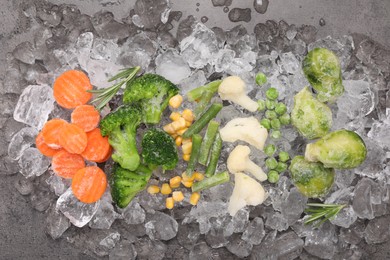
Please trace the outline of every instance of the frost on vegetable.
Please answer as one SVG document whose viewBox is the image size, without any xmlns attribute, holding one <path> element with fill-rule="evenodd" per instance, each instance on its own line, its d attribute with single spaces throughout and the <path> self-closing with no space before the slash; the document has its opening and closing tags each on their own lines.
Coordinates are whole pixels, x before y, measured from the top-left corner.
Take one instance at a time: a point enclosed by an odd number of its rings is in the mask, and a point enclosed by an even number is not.
<svg viewBox="0 0 390 260">
<path fill-rule="evenodd" d="M 237 118 L 233 119 L 226 124 L 221 130 L 220 128 L 220 134 L 223 141 L 228 142 L 234 142 L 238 140 L 244 141 L 258 149 L 262 150 L 268 135 L 267 129 L 263 127 L 255 117 L 250 117 L 246 118 Z"/>
<path fill-rule="evenodd" d="M 291 162 L 290 169 L 291 177 L 294 184 L 301 193 L 306 196 L 310 198 L 316 198 L 321 197 L 327 194 L 333 185 L 335 176 L 335 172 L 333 168 L 325 168 L 323 164 L 319 162 L 312 162 L 306 161 L 303 156 L 295 156 Z"/>
<path fill-rule="evenodd" d="M 243 172 L 247 172 L 251 174 L 253 176 L 260 181 L 264 181 L 267 180 L 267 176 L 261 168 L 252 161 L 251 161 L 249 157 L 250 151 L 251 153 L 249 146 L 237 145 L 230 154 L 227 160 L 227 164 L 228 170 L 232 173 Z"/>
<path fill-rule="evenodd" d="M 329 107 L 316 99 L 312 95 L 307 87 L 304 87 L 294 98 L 294 105 L 293 109 L 291 113 L 291 120 L 293 125 L 297 128 L 301 135 L 309 139 L 313 139 L 321 137 L 327 134 L 330 129 L 332 125 L 332 113 Z"/>
<path fill-rule="evenodd" d="M 239 172 L 235 174 L 235 184 L 234 189 L 229 201 L 228 210 L 231 216 L 233 216 L 241 209 L 248 205 L 256 206 L 262 204 L 265 200 L 267 198 L 267 194 L 261 184 L 252 178 L 243 173 Z"/>
<path fill-rule="evenodd" d="M 231 101 L 241 106 L 251 112 L 255 112 L 259 108 L 259 104 L 255 101 L 248 97 L 246 93 L 246 85 L 244 81 L 240 77 L 236 76 L 229 76 L 222 81 L 218 88 L 218 92 L 222 100 L 226 100 Z"/>
<path fill-rule="evenodd" d="M 367 152 L 365 144 L 361 137 L 353 131 L 342 129 L 330 133 L 314 143 L 311 143 L 306 146 L 305 159 L 312 162 L 322 162 L 326 168 L 345 169 L 355 168 L 364 162 Z"/>
<path fill-rule="evenodd" d="M 339 96 L 343 94 L 344 90 L 342 83 L 341 67 L 337 56 L 331 51 L 325 48 L 315 48 L 309 52 L 303 61 L 303 70 L 306 77 L 317 93 L 317 97 L 321 102 L 333 101 Z"/>
</svg>

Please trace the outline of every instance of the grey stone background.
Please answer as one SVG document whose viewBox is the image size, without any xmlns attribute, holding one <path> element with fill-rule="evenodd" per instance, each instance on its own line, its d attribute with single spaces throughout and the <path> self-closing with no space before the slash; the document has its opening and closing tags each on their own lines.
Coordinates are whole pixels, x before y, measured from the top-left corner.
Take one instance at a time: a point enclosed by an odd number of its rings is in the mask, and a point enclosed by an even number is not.
<svg viewBox="0 0 390 260">
<path fill-rule="evenodd" d="M 314 25 L 319 29 L 318 36 L 337 35 L 352 33 L 361 33 L 369 36 L 390 49 L 390 0 L 271 0 L 266 14 L 261 15 L 252 10 L 252 20 L 244 25 L 251 31 L 255 24 L 269 19 L 278 20 L 282 19 L 289 23 Z M 12 176 L 1 176 L 0 181 L 0 260 L 8 259 L 91 259 L 65 241 L 54 241 L 44 234 L 44 215 L 32 209 L 28 200 L 17 193 L 14 187 Z M 21 13 L 20 4 L 30 4 L 38 0 L 0 0 L 0 79 L 4 71 L 6 53 L 10 51 L 19 43 L 29 39 L 30 35 L 28 26 Z M 209 27 L 218 26 L 228 28 L 235 26 L 228 18 L 221 8 L 212 8 L 211 0 L 172 0 L 174 10 L 179 10 L 183 12 L 183 17 L 192 14 L 198 17 L 206 16 L 210 19 L 206 23 Z M 102 9 L 113 12 L 118 19 L 126 16 L 136 0 L 51 0 L 55 4 L 69 3 L 78 5 L 82 12 L 90 15 Z M 390 242 L 374 246 L 366 246 L 363 259 L 390 259 Z M 253 0 L 234 0 L 231 7 L 252 7 Z M 320 27 L 319 23 L 320 18 L 324 18 L 327 25 Z"/>
</svg>

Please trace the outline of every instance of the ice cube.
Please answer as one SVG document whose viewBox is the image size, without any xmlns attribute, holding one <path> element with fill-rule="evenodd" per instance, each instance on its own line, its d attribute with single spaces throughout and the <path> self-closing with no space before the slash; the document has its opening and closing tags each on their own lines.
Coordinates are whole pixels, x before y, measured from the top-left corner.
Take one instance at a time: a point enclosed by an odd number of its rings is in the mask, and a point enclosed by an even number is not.
<svg viewBox="0 0 390 260">
<path fill-rule="evenodd" d="M 335 226 L 334 226 L 328 222 L 324 222 L 320 228 L 316 229 L 306 237 L 305 242 L 304 249 L 311 254 L 318 257 L 322 259 L 333 259 L 336 249 L 335 242 L 337 242 L 335 231 Z"/>
<path fill-rule="evenodd" d="M 350 227 L 357 219 L 357 216 L 352 208 L 351 204 L 350 206 L 350 202 L 352 199 L 353 195 L 352 188 L 344 188 L 336 191 L 329 196 L 325 201 L 326 204 L 335 204 L 344 205 L 342 204 L 348 205 L 342 209 L 331 221 L 332 224 L 346 228 Z"/>
<path fill-rule="evenodd" d="M 59 176 L 53 173 L 52 174 L 50 177 L 46 179 L 46 182 L 49 186 L 52 192 L 53 191 L 56 194 L 54 195 L 60 196 L 70 187 L 71 183 L 70 181 Z"/>
<path fill-rule="evenodd" d="M 57 211 L 54 205 L 49 211 L 49 212 L 46 218 L 46 231 L 53 239 L 57 239 L 61 237 L 62 235 L 71 225 L 69 221 L 62 213 Z"/>
<path fill-rule="evenodd" d="M 156 240 L 151 240 L 147 237 L 143 237 L 143 238 L 138 239 L 134 244 L 137 254 L 137 256 L 141 259 L 155 259 L 162 260 L 164 257 L 167 247 L 163 242 Z"/>
<path fill-rule="evenodd" d="M 282 231 L 287 230 L 289 226 L 288 221 L 281 213 L 277 212 L 276 212 L 272 215 L 274 216 L 268 215 L 268 216 L 265 223 L 265 226 L 275 230 Z"/>
<path fill-rule="evenodd" d="M 44 85 L 31 85 L 26 87 L 21 95 L 13 113 L 15 120 L 26 124 L 36 128 L 39 130 L 41 129 L 48 118 L 48 116 L 54 107 L 54 100 L 52 88 L 48 86 Z"/>
<path fill-rule="evenodd" d="M 156 65 L 156 73 L 162 76 L 176 84 L 180 83 L 184 79 L 190 76 L 191 70 L 187 63 L 174 49 L 170 49 L 157 56 L 155 61 Z"/>
<path fill-rule="evenodd" d="M 97 60 L 116 61 L 117 57 L 119 54 L 119 48 L 117 44 L 112 40 L 108 40 L 99 38 L 96 38 L 93 43 L 93 45 L 91 51 L 91 58 Z"/>
<path fill-rule="evenodd" d="M 189 260 L 195 260 L 206 259 L 212 255 L 212 251 L 210 247 L 204 242 L 199 242 L 201 243 L 196 244 L 190 252 L 189 256 Z"/>
<path fill-rule="evenodd" d="M 290 52 L 286 53 L 282 53 L 280 56 L 280 59 L 278 63 L 278 64 L 281 68 L 281 71 L 288 74 L 295 74 L 299 71 L 297 70 L 301 70 L 301 64 L 297 59 L 294 54 L 293 54 Z"/>
<path fill-rule="evenodd" d="M 368 138 L 369 137 L 377 142 L 382 148 L 386 150 L 390 150 L 390 141 L 388 137 L 390 136 L 390 122 L 380 122 L 378 121 L 373 124 L 371 129 L 368 134 Z"/>
<path fill-rule="evenodd" d="M 117 218 L 120 218 L 120 214 L 117 213 L 114 208 L 112 204 L 112 198 L 109 190 L 107 190 L 103 195 L 101 199 L 100 200 L 100 205 L 96 213 L 93 217 L 89 223 L 89 227 L 93 228 L 94 229 L 109 229 L 114 222 Z"/>
<path fill-rule="evenodd" d="M 8 153 L 9 157 L 16 160 L 20 158 L 25 150 L 31 146 L 35 143 L 35 137 L 37 136 L 38 132 L 35 128 L 30 127 L 27 127 L 23 128 L 13 136 L 8 146 Z"/>
<path fill-rule="evenodd" d="M 137 26 L 146 29 L 154 29 L 161 23 L 165 24 L 168 20 L 169 15 L 171 10 L 171 5 L 169 0 L 137 0 L 134 6 L 134 12 L 136 17 L 133 16 L 133 22 L 135 18 L 138 21 Z"/>
<path fill-rule="evenodd" d="M 12 115 L 14 109 L 18 101 L 19 96 L 18 94 L 14 94 L 8 93 L 9 94 L 0 95 L 0 106 L 1 114 L 4 116 Z"/>
<path fill-rule="evenodd" d="M 345 242 L 349 244 L 356 245 L 360 243 L 363 237 L 366 226 L 363 221 L 359 220 L 352 224 L 350 228 L 347 229 L 343 228 L 340 229 L 340 234 L 339 236 L 340 240 Z"/>
<path fill-rule="evenodd" d="M 38 149 L 34 148 L 27 148 L 19 159 L 18 162 L 20 169 L 21 174 L 27 178 L 34 176 L 39 176 L 43 174 L 48 168 L 50 166 L 51 162 L 50 158 L 47 157 L 41 154 L 41 153 Z"/>
<path fill-rule="evenodd" d="M 16 180 L 15 183 L 15 187 L 21 195 L 28 195 L 32 192 L 34 188 L 33 183 L 31 179 L 28 179 L 21 175 L 18 175 Z"/>
<path fill-rule="evenodd" d="M 145 224 L 146 232 L 150 238 L 151 239 L 165 240 L 169 240 L 175 237 L 178 231 L 178 224 L 175 219 L 174 219 L 168 215 L 161 212 L 156 212 L 153 214 L 147 214 L 146 217 Z"/>
<path fill-rule="evenodd" d="M 115 39 L 115 40 L 127 38 L 130 34 L 130 28 L 128 25 L 120 23 L 114 20 L 114 17 L 112 13 L 107 11 L 100 11 L 93 16 L 91 21 L 92 21 L 93 26 L 100 37 L 107 39 Z"/>
<path fill-rule="evenodd" d="M 137 195 L 138 199 L 138 203 L 148 212 L 152 212 L 155 210 L 161 210 L 165 209 L 165 199 L 164 195 L 160 194 L 161 193 L 151 195 L 145 190 L 143 191 L 142 191 Z"/>
<path fill-rule="evenodd" d="M 229 242 L 226 246 L 227 250 L 238 257 L 242 258 L 246 257 L 250 255 L 253 247 L 253 245 L 246 241 L 241 239 L 241 235 L 239 234 L 234 234 L 230 237 L 229 238 Z"/>
<path fill-rule="evenodd" d="M 74 196 L 71 187 L 67 191 L 58 198 L 56 206 L 56 209 L 60 211 L 70 220 L 72 224 L 78 227 L 82 227 L 86 225 L 93 217 L 96 213 L 100 205 L 100 201 L 94 202 L 96 203 L 86 204 L 81 202 Z"/>
<path fill-rule="evenodd" d="M 22 62 L 29 64 L 33 64 L 35 63 L 35 59 L 36 53 L 35 49 L 32 43 L 27 41 L 25 42 L 20 43 L 22 44 L 17 45 L 13 51 L 13 54 L 15 58 Z"/>
<path fill-rule="evenodd" d="M 228 238 L 228 237 L 232 235 L 233 231 L 233 227 L 230 216 L 225 216 L 217 218 L 213 217 L 209 219 L 210 229 L 206 235 L 206 240 L 207 244 L 211 246 L 213 248 L 219 248 L 225 246 L 229 243 Z"/>
<path fill-rule="evenodd" d="M 144 223 L 145 219 L 146 216 L 145 211 L 136 200 L 134 200 L 123 210 L 122 215 L 123 218 L 127 224 L 140 224 Z"/>
<path fill-rule="evenodd" d="M 286 199 L 282 202 L 281 207 L 281 212 L 284 217 L 288 220 L 289 225 L 293 224 L 293 223 L 299 219 L 304 210 L 306 206 L 307 201 L 307 197 L 303 196 L 296 188 L 292 188 Z"/>
<path fill-rule="evenodd" d="M 247 208 L 243 208 L 236 213 L 232 220 L 233 227 L 234 233 L 236 233 L 243 232 L 245 229 L 249 221 L 249 211 Z"/>
<path fill-rule="evenodd" d="M 0 158 L 0 174 L 5 175 L 11 175 L 16 173 L 19 171 L 19 167 L 18 162 L 8 156 L 4 156 Z"/>
<path fill-rule="evenodd" d="M 372 191 L 372 187 L 375 183 L 371 180 L 367 178 L 362 178 L 358 183 L 355 188 L 355 190 L 352 207 L 358 217 L 361 218 L 373 219 L 374 218 L 372 205 L 371 198 Z"/>
<path fill-rule="evenodd" d="M 47 190 L 43 189 L 37 189 L 31 194 L 30 198 L 30 202 L 33 208 L 41 212 L 45 211 L 52 203 L 54 199 L 54 198 L 51 192 Z"/>
<path fill-rule="evenodd" d="M 109 256 L 109 260 L 135 260 L 137 256 L 137 253 L 133 244 L 128 241 L 125 240 L 121 240 L 110 253 Z"/>
<path fill-rule="evenodd" d="M 364 232 L 364 236 L 366 241 L 368 244 L 372 244 L 381 243 L 386 241 L 389 240 L 390 236 L 389 226 L 390 220 L 390 216 L 386 214 L 386 216 L 379 217 L 369 221 L 366 228 Z"/>
<path fill-rule="evenodd" d="M 191 250 L 194 246 L 198 240 L 200 236 L 199 225 L 195 223 L 191 223 L 191 224 L 184 225 L 180 225 L 180 228 L 178 229 L 177 238 L 178 242 L 184 247 L 189 250 Z"/>
<path fill-rule="evenodd" d="M 198 70 L 190 75 L 190 76 L 184 79 L 183 78 L 179 84 L 181 94 L 187 94 L 188 92 L 189 91 L 197 87 L 199 87 L 205 85 L 207 81 L 204 71 L 200 70 Z"/>
<path fill-rule="evenodd" d="M 263 219 L 259 217 L 255 217 L 247 226 L 241 238 L 246 241 L 253 245 L 259 245 L 264 237 L 265 233 Z"/>
</svg>

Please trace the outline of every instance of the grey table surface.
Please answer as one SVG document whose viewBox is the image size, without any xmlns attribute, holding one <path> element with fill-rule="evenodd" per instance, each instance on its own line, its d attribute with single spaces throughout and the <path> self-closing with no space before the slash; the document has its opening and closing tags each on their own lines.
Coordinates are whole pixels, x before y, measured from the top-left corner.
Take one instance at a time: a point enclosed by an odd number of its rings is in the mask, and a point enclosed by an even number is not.
<svg viewBox="0 0 390 260">
<path fill-rule="evenodd" d="M 271 0 L 266 14 L 259 14 L 252 10 L 252 21 L 243 24 L 250 30 L 259 22 L 264 22 L 269 19 L 279 20 L 283 19 L 290 24 L 309 24 L 317 27 L 319 36 L 359 33 L 366 34 L 390 49 L 390 0 L 296 0 L 292 1 L 280 0 Z M 89 259 L 65 241 L 54 241 L 44 233 L 44 214 L 33 210 L 29 204 L 29 200 L 18 194 L 13 185 L 14 176 L 1 176 L 0 181 L 0 259 Z M 38 0 L 0 0 L 0 79 L 4 71 L 6 53 L 10 51 L 19 43 L 31 37 L 28 30 L 23 23 L 18 6 L 22 3 L 31 3 Z M 221 7 L 212 9 L 211 0 L 172 0 L 174 10 L 182 10 L 184 18 L 191 13 L 199 18 L 206 15 L 209 19 L 207 25 L 211 27 L 216 26 L 230 28 L 236 25 L 230 22 Z M 110 10 L 119 19 L 126 16 L 136 0 L 118 0 L 114 1 L 100 0 L 51 0 L 55 4 L 69 3 L 78 5 L 82 12 L 91 15 L 100 10 Z M 386 243 L 374 246 L 366 246 L 363 259 L 390 259 L 390 241 Z M 254 0 L 235 0 L 231 7 L 251 7 Z M 323 18 L 327 25 L 320 27 L 318 21 Z M 116 4 L 103 6 L 104 2 L 112 2 Z"/>
</svg>

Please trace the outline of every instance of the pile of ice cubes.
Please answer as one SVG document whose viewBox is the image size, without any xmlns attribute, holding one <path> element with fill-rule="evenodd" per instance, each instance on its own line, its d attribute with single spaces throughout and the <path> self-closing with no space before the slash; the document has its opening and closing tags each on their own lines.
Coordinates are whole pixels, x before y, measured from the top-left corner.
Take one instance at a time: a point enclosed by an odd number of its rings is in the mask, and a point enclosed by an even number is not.
<svg viewBox="0 0 390 260">
<path fill-rule="evenodd" d="M 47 232 L 54 240 L 64 236 L 69 242 L 91 254 L 117 259 L 173 259 L 231 259 L 248 257 L 252 259 L 292 259 L 300 255 L 302 259 L 322 258 L 327 259 L 351 257 L 356 260 L 362 256 L 361 241 L 371 244 L 390 240 L 390 137 L 390 94 L 388 81 L 390 73 L 390 52 L 369 38 L 358 35 L 317 39 L 315 27 L 290 25 L 283 21 L 269 21 L 257 24 L 253 34 L 240 25 L 226 31 L 218 27 L 209 28 L 191 16 L 182 18 L 182 13 L 172 10 L 168 0 L 138 0 L 126 19 L 118 22 L 111 12 L 99 12 L 91 17 L 80 13 L 76 6 L 47 4 L 28 8 L 24 14 L 30 18 L 34 38 L 17 46 L 7 57 L 7 70 L 2 81 L 0 100 L 1 155 L 0 174 L 15 175 L 15 187 L 21 195 L 30 197 L 32 208 L 46 212 Z M 82 204 L 72 194 L 69 181 L 54 175 L 50 168 L 50 160 L 40 154 L 34 146 L 35 137 L 47 120 L 56 117 L 69 119 L 70 112 L 56 105 L 52 93 L 52 83 L 59 74 L 72 68 L 86 71 L 96 89 L 109 86 L 107 79 L 122 68 L 139 65 L 144 71 L 162 75 L 179 86 L 182 93 L 213 80 L 232 74 L 241 76 L 247 84 L 249 95 L 254 99 L 264 98 L 264 90 L 271 86 L 279 90 L 281 100 L 291 108 L 294 95 L 308 83 L 301 71 L 301 62 L 307 51 L 316 47 L 326 47 L 337 53 L 342 64 L 345 92 L 332 107 L 334 118 L 334 129 L 345 128 L 358 132 L 367 144 L 368 154 L 366 162 L 356 169 L 338 172 L 334 187 L 322 201 L 329 203 L 343 203 L 348 204 L 336 218 L 318 228 L 304 225 L 304 210 L 307 200 L 293 186 L 286 173 L 276 185 L 265 184 L 270 196 L 262 206 L 243 208 L 232 218 L 226 211 L 233 184 L 228 183 L 204 191 L 198 205 L 194 207 L 185 202 L 170 211 L 164 209 L 164 197 L 141 192 L 126 209 L 118 209 L 112 202 L 109 189 L 98 203 Z M 301 153 L 304 141 L 292 127 L 282 129 L 283 138 L 273 142 L 293 156 Z M 223 124 L 234 117 L 250 115 L 235 105 L 228 104 L 217 117 Z M 265 86 L 257 87 L 253 78 L 257 72 L 264 72 L 269 79 Z M 231 146 L 226 143 L 221 157 L 225 159 Z M 262 163 L 264 155 L 258 154 L 254 160 Z M 172 29 L 175 24 L 177 28 L 176 36 Z M 225 167 L 221 160 L 219 168 Z M 105 167 L 110 168 L 111 161 Z"/>
</svg>

